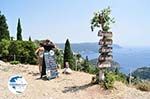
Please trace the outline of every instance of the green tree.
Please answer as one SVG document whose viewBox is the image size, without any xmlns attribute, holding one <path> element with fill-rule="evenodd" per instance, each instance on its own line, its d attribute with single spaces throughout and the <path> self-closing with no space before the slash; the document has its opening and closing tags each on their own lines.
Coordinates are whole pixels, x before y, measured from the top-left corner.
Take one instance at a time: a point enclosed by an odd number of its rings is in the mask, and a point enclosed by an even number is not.
<svg viewBox="0 0 150 99">
<path fill-rule="evenodd" d="M 55 51 L 56 63 L 62 66 L 63 64 L 63 50 L 59 49 L 56 49 Z"/>
<path fill-rule="evenodd" d="M 82 58 L 81 54 L 77 54 L 75 55 L 76 63 L 76 70 L 79 71 L 77 70 L 81 71 L 83 68 L 81 64 L 82 64 L 81 61 L 82 63 Z"/>
<path fill-rule="evenodd" d="M 4 39 L 9 40 L 10 38 L 8 27 L 8 25 L 7 25 L 5 16 L 1 14 L 1 11 L 0 14 L 0 40 L 1 42 L 3 38 Z"/>
<path fill-rule="evenodd" d="M 21 24 L 20 22 L 20 18 L 18 19 L 17 32 L 17 40 L 22 40 L 22 33 L 21 35 L 22 31 Z"/>
<path fill-rule="evenodd" d="M 108 8 L 104 9 L 100 12 L 98 12 L 94 13 L 94 16 L 91 21 L 91 30 L 93 31 L 95 27 L 98 27 L 99 28 L 100 26 L 103 31 L 108 31 L 110 28 L 110 24 L 115 22 L 113 17 L 112 19 L 110 16 L 111 10 L 109 6 Z"/>
<path fill-rule="evenodd" d="M 88 69 L 90 65 L 89 62 L 88 56 L 86 56 L 86 60 L 85 58 L 83 65 L 84 66 L 83 71 L 88 72 Z"/>
<path fill-rule="evenodd" d="M 13 41 L 14 39 L 13 35 L 12 37 L 11 35 L 10 40 Z"/>
<path fill-rule="evenodd" d="M 18 61 L 22 63 L 36 64 L 36 58 L 35 51 L 36 47 L 34 43 L 29 41 L 11 41 L 9 48 L 8 47 L 9 52 L 9 56 L 14 56 L 15 54 L 16 58 L 16 61 Z"/>
<path fill-rule="evenodd" d="M 0 53 L 4 59 L 5 58 L 8 57 L 9 53 L 8 49 L 10 44 L 10 41 L 6 40 L 7 39 L 2 39 L 2 41 L 0 43 Z"/>
<path fill-rule="evenodd" d="M 32 41 L 31 36 L 29 36 L 29 41 Z"/>
<path fill-rule="evenodd" d="M 65 66 L 65 62 L 68 62 L 71 69 L 75 70 L 75 61 L 74 57 L 70 44 L 69 40 L 67 39 L 65 44 L 64 55 L 64 68 Z"/>
</svg>

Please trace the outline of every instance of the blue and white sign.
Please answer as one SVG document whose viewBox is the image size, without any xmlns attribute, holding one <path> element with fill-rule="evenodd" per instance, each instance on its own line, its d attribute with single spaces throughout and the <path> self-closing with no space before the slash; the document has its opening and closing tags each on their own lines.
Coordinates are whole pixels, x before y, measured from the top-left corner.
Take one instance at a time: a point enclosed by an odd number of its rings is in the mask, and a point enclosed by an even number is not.
<svg viewBox="0 0 150 99">
<path fill-rule="evenodd" d="M 20 75 L 14 75 L 10 77 L 8 83 L 8 87 L 11 92 L 15 94 L 18 94 L 23 93 L 26 88 L 27 84 L 26 80 Z"/>
</svg>

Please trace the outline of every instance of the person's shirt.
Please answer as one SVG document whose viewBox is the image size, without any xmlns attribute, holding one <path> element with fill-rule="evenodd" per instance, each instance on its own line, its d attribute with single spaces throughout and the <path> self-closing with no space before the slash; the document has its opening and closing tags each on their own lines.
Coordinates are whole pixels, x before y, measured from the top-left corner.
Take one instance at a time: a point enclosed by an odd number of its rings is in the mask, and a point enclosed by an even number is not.
<svg viewBox="0 0 150 99">
<path fill-rule="evenodd" d="M 43 56 L 44 51 L 44 47 L 39 47 L 36 51 L 35 53 L 40 57 L 42 58 Z"/>
</svg>

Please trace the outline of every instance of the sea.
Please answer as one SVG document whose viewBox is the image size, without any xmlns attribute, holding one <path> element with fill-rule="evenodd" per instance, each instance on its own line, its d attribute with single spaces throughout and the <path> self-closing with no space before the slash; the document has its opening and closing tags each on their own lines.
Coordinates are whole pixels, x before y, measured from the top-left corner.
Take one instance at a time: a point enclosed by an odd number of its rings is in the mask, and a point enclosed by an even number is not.
<svg viewBox="0 0 150 99">
<path fill-rule="evenodd" d="M 126 48 L 117 48 L 113 49 L 113 60 L 119 63 L 120 65 L 120 71 L 121 71 L 126 74 L 130 73 L 131 72 L 132 72 L 138 68 L 143 67 L 150 67 L 150 48 L 144 47 L 128 47 Z M 87 55 L 90 61 L 92 59 L 98 58 L 99 54 L 98 52 L 87 51 L 79 53 L 85 58 Z"/>
</svg>

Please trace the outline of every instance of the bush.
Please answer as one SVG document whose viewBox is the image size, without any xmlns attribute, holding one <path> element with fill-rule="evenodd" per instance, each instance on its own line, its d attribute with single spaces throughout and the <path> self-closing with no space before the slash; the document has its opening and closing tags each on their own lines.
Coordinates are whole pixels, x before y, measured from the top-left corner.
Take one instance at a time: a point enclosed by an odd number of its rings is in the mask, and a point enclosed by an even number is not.
<svg viewBox="0 0 150 99">
<path fill-rule="evenodd" d="M 0 53 L 4 59 L 5 58 L 9 55 L 8 47 L 9 49 L 10 41 L 3 39 L 0 43 Z"/>
<path fill-rule="evenodd" d="M 134 78 L 131 78 L 131 83 L 134 85 L 138 85 L 136 84 L 142 83 L 142 80 L 138 77 L 135 76 Z M 129 76 L 128 78 L 128 83 L 129 81 Z"/>
<path fill-rule="evenodd" d="M 55 55 L 56 63 L 62 66 L 61 67 L 63 66 L 63 50 L 57 49 L 55 49 Z"/>
<path fill-rule="evenodd" d="M 115 74 L 115 79 L 116 81 L 120 81 L 124 83 L 127 83 L 127 76 L 125 74 L 118 72 L 120 73 Z"/>
<path fill-rule="evenodd" d="M 136 88 L 142 91 L 150 91 L 150 82 L 146 81 L 144 82 L 142 82 L 136 85 Z"/>
<path fill-rule="evenodd" d="M 9 61 L 20 61 L 18 62 L 23 63 L 36 64 L 36 58 L 35 51 L 36 47 L 34 43 L 29 41 L 14 41 L 2 40 L 0 43 L 0 55 L 2 56 L 2 60 Z"/>
<path fill-rule="evenodd" d="M 36 60 L 35 49 L 36 47 L 33 42 L 25 41 L 11 41 L 10 45 L 8 51 L 9 49 L 9 55 L 11 56 L 15 55 L 16 56 L 16 60 L 21 62 L 22 63 L 36 64 Z"/>
<path fill-rule="evenodd" d="M 105 73 L 104 85 L 106 89 L 110 89 L 113 88 L 114 83 L 115 81 L 115 77 L 116 75 L 115 74 L 111 72 L 106 72 L 108 73 Z"/>
<path fill-rule="evenodd" d="M 10 64 L 15 64 L 13 65 L 20 64 L 20 62 L 18 61 L 11 61 Z"/>
<path fill-rule="evenodd" d="M 96 67 L 92 65 L 91 65 L 87 68 L 87 72 L 91 74 L 97 74 L 99 71 L 100 70 Z"/>
<path fill-rule="evenodd" d="M 106 89 L 110 89 L 113 88 L 114 82 L 116 81 L 120 81 L 124 83 L 127 83 L 127 79 L 126 75 L 120 72 L 109 71 L 111 70 L 108 69 L 103 70 L 105 71 L 104 74 L 105 72 L 105 77 L 104 82 L 103 80 L 100 84 L 106 88 Z M 97 78 L 98 80 L 98 77 Z"/>
</svg>

